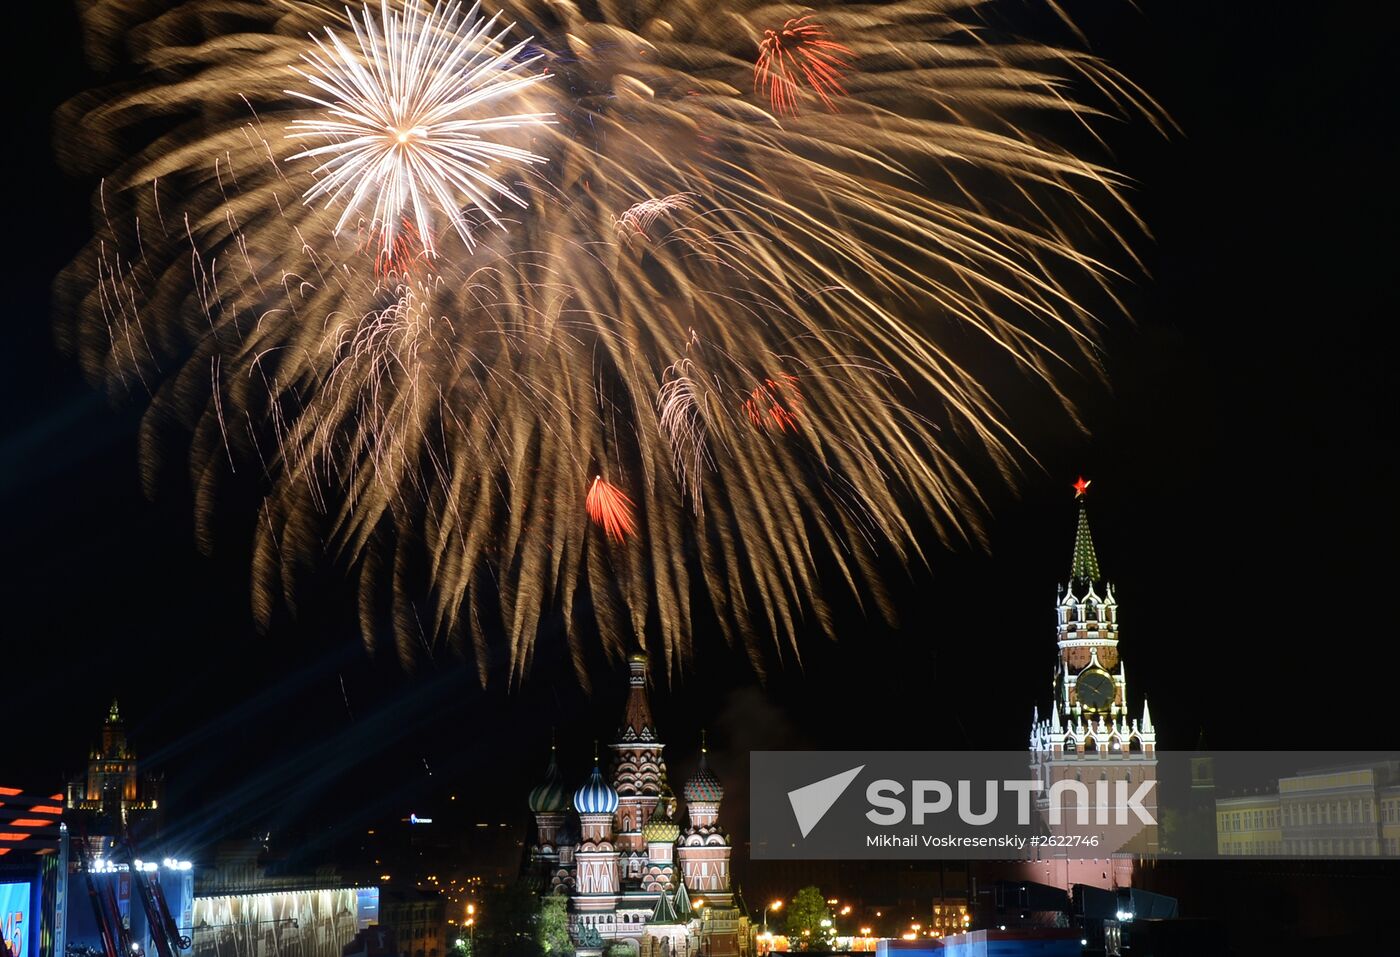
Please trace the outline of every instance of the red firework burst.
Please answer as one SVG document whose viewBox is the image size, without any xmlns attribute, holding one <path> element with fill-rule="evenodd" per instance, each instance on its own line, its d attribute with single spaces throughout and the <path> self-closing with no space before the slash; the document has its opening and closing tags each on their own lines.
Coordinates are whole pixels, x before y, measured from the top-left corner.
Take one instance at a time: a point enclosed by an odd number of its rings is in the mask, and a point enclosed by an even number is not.
<svg viewBox="0 0 1400 957">
<path fill-rule="evenodd" d="M 633 512 L 634 505 L 631 499 L 615 486 L 596 476 L 587 495 L 585 505 L 590 518 L 614 541 L 621 542 L 636 532 L 636 524 Z"/>
<path fill-rule="evenodd" d="M 781 115 L 797 116 L 800 79 L 804 79 L 828 110 L 838 110 L 832 97 L 846 93 L 842 85 L 843 73 L 851 67 L 845 57 L 854 55 L 853 51 L 832 39 L 827 29 L 807 16 L 787 20 L 781 30 L 767 29 L 760 43 L 754 78 L 755 92 L 768 95 L 774 111 Z"/>
<path fill-rule="evenodd" d="M 750 421 L 756 428 L 773 429 L 782 432 L 789 430 L 796 432 L 799 425 L 799 406 L 802 398 L 795 375 L 783 374 L 776 379 L 765 378 L 762 384 L 754 388 L 744 403 L 744 410 Z"/>
<path fill-rule="evenodd" d="M 403 218 L 386 249 L 384 240 L 387 230 L 376 224 L 364 236 L 363 249 L 374 247 L 375 251 L 375 275 L 381 279 L 392 274 L 407 278 L 420 262 L 432 255 L 430 250 L 426 249 L 415 224 L 407 218 Z"/>
</svg>

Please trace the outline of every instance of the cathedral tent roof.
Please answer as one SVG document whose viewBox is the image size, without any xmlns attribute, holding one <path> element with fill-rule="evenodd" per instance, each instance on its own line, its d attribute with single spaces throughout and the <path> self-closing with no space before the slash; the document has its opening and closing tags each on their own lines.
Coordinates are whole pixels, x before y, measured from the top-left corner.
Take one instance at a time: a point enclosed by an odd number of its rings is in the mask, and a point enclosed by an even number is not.
<svg viewBox="0 0 1400 957">
<path fill-rule="evenodd" d="M 658 893 L 658 899 L 652 914 L 650 924 L 671 924 L 678 923 L 680 919 L 677 914 L 670 896 L 663 890 Z"/>
<path fill-rule="evenodd" d="M 630 688 L 625 711 L 623 724 L 618 733 L 618 743 L 626 743 L 634 741 L 655 741 L 657 737 L 656 727 L 651 712 L 646 688 L 647 662 L 645 655 L 638 654 L 629 657 L 629 682 Z"/>
</svg>

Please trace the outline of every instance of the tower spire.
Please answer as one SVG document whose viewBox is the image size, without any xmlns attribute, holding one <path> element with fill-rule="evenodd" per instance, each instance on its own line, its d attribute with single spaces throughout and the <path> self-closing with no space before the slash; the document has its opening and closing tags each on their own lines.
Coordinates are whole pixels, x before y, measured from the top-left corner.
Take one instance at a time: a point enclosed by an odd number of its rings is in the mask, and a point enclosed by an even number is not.
<svg viewBox="0 0 1400 957">
<path fill-rule="evenodd" d="M 1093 543 L 1087 516 L 1086 501 L 1086 493 L 1091 482 L 1081 477 L 1074 485 L 1079 506 L 1078 519 L 1075 537 L 1071 576 L 1071 585 L 1096 583 L 1102 579 Z"/>
<path fill-rule="evenodd" d="M 619 743 L 638 741 L 654 741 L 656 737 L 656 730 L 647 694 L 647 657 L 643 654 L 634 654 L 628 658 L 629 672 L 629 693 L 624 714 L 623 724 L 618 733 Z"/>
</svg>

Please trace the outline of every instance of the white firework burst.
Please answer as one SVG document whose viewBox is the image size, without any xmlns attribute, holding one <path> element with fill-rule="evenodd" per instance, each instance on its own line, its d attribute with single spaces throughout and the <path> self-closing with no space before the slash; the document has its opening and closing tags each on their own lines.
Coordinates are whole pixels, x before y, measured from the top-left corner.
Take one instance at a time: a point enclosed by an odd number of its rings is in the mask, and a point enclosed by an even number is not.
<svg viewBox="0 0 1400 957">
<path fill-rule="evenodd" d="M 428 257 L 435 254 L 433 214 L 441 214 L 470 248 L 475 244 L 465 211 L 475 206 L 493 223 L 503 228 L 501 199 L 523 208 L 528 204 L 492 171 L 502 163 L 535 164 L 546 160 L 526 149 L 491 138 L 502 131 L 552 122 L 553 113 L 497 113 L 498 106 L 549 76 L 529 69 L 540 57 L 521 56 L 530 38 L 507 47 L 504 39 L 514 24 L 496 29 L 499 14 L 483 20 L 479 2 L 464 13 L 459 0 L 426 7 L 424 0 L 382 1 L 376 17 L 366 5 L 361 14 L 348 13 L 355 41 L 351 46 L 328 27 L 326 40 L 313 37 L 317 49 L 302 56 L 308 68 L 297 70 L 318 92 L 286 91 L 319 107 L 318 115 L 292 120 L 289 137 L 327 140 L 292 157 L 318 159 L 317 182 L 303 198 L 343 204 L 337 233 L 372 204 L 371 221 L 380 234 L 383 254 L 391 254 L 406 222 L 415 228 Z"/>
<path fill-rule="evenodd" d="M 634 203 L 613 221 L 617 237 L 620 242 L 626 243 L 638 238 L 646 242 L 654 238 L 651 234 L 652 227 L 661 217 L 695 209 L 694 193 L 675 193 Z"/>
<path fill-rule="evenodd" d="M 710 431 L 705 412 L 707 390 L 701 374 L 689 359 L 681 358 L 665 369 L 657 397 L 658 423 L 670 446 L 674 465 L 682 491 L 690 494 L 696 516 L 703 514 L 703 476 L 706 469 L 715 467 L 708 445 Z"/>
</svg>

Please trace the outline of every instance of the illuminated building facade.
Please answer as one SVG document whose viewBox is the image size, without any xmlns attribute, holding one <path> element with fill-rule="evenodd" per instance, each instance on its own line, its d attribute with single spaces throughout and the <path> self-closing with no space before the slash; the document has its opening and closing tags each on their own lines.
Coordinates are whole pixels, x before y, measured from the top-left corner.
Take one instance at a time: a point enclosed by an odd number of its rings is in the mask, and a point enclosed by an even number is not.
<svg viewBox="0 0 1400 957">
<path fill-rule="evenodd" d="M 535 874 L 547 892 L 569 898 L 570 929 L 580 955 L 597 955 L 610 945 L 621 944 L 640 957 L 682 957 L 701 953 L 714 957 L 739 954 L 747 936 L 747 921 L 734 905 L 730 868 L 732 846 L 719 821 L 724 789 L 709 766 L 703 745 L 698 769 L 682 788 L 686 811 L 683 826 L 667 776 L 664 751 L 649 705 L 645 656 L 629 659 L 629 693 L 621 726 L 609 749 L 608 773 L 596 754 L 592 775 L 569 798 L 552 750 L 544 779 L 528 796 L 537 831 L 530 855 Z"/>
<path fill-rule="evenodd" d="M 1080 782 L 1093 794 L 1103 781 L 1111 789 L 1123 782 L 1131 793 L 1156 777 L 1156 733 L 1145 697 L 1138 717 L 1131 714 L 1124 663 L 1119 648 L 1119 609 L 1113 587 L 1102 576 L 1090 529 L 1085 496 L 1090 483 L 1081 478 L 1075 485 L 1079 507 L 1069 581 L 1058 590 L 1056 605 L 1057 652 L 1049 717 L 1043 719 L 1037 707 L 1030 734 L 1031 765 L 1035 777 L 1051 786 L 1060 781 Z M 1053 859 L 1037 860 L 1024 876 L 1034 881 L 1067 889 L 1077 883 L 1108 889 L 1131 885 L 1134 858 L 1158 852 L 1156 827 L 1143 827 L 1125 850 L 1100 860 Z M 1041 811 L 1048 809 L 1048 800 L 1042 793 Z M 1155 796 L 1145 806 L 1155 811 Z"/>
<path fill-rule="evenodd" d="M 1384 762 L 1308 771 L 1280 779 L 1276 791 L 1218 798 L 1215 803 L 1217 850 L 1222 856 L 1252 856 L 1277 854 L 1305 857 L 1400 857 L 1400 762 Z"/>
<path fill-rule="evenodd" d="M 448 939 L 447 902 L 443 895 L 436 891 L 380 889 L 379 925 L 392 929 L 399 953 L 406 957 L 444 957 L 451 945 Z"/>
<path fill-rule="evenodd" d="M 972 920 L 968 901 L 964 899 L 934 900 L 928 926 L 932 936 L 940 938 L 964 932 L 969 928 Z"/>
<path fill-rule="evenodd" d="M 102 727 L 99 745 L 90 752 L 85 773 L 68 784 L 66 803 L 69 815 L 78 821 L 73 833 L 88 836 L 94 854 L 101 855 L 110 843 L 102 839 L 120 836 L 134 828 L 148 833 L 155 828 L 140 825 L 158 824 L 161 782 L 157 777 L 139 775 L 137 757 L 129 745 L 118 703 L 114 698 Z"/>
<path fill-rule="evenodd" d="M 234 894 L 198 897 L 193 900 L 191 957 L 276 957 L 294 954 L 303 957 L 340 957 L 359 932 L 378 922 L 378 888 L 363 887 Z M 416 951 L 400 940 L 400 951 L 411 956 Z"/>
<path fill-rule="evenodd" d="M 1256 856 L 1281 854 L 1283 846 L 1279 800 L 1277 793 L 1243 795 L 1215 800 L 1215 810 L 1218 854 L 1228 856 Z"/>
</svg>

